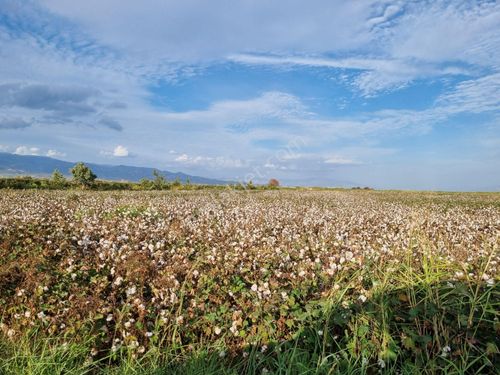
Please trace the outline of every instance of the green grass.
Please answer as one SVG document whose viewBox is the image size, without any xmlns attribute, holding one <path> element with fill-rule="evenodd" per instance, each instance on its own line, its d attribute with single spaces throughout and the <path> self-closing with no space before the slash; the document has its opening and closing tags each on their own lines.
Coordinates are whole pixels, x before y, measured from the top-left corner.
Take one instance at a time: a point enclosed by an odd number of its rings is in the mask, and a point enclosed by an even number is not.
<svg viewBox="0 0 500 375">
<path fill-rule="evenodd" d="M 282 342 L 269 342 L 264 349 L 258 341 L 252 346 L 236 350 L 227 348 L 221 343 L 200 344 L 196 346 L 180 345 L 172 334 L 158 341 L 144 355 L 137 357 L 124 349 L 94 357 L 90 355 L 94 338 L 90 334 L 76 341 L 66 343 L 63 337 L 38 337 L 35 329 L 12 342 L 4 336 L 0 344 L 0 371 L 1 375 L 20 374 L 263 374 L 379 374 L 500 374 L 499 335 L 500 287 L 488 286 L 475 278 L 452 282 L 451 276 L 456 270 L 438 258 L 428 257 L 422 252 L 421 266 L 417 268 L 411 260 L 412 254 L 410 250 L 398 269 L 388 270 L 381 264 L 367 265 L 360 273 L 339 276 L 340 289 L 333 288 L 329 296 L 310 304 L 292 339 Z M 357 300 L 355 285 L 362 277 L 368 299 L 364 302 Z M 490 259 L 485 259 L 482 267 L 486 268 Z"/>
</svg>

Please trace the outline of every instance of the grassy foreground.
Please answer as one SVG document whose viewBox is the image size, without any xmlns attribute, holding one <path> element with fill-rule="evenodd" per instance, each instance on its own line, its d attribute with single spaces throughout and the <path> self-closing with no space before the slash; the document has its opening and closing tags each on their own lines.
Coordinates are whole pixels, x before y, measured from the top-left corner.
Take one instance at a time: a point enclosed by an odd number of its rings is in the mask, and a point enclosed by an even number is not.
<svg viewBox="0 0 500 375">
<path fill-rule="evenodd" d="M 420 374 L 500 374 L 500 301 L 499 274 L 500 216 L 498 195 L 349 192 L 274 192 L 210 194 L 204 192 L 128 193 L 7 192 L 0 196 L 0 374 Z"/>
</svg>

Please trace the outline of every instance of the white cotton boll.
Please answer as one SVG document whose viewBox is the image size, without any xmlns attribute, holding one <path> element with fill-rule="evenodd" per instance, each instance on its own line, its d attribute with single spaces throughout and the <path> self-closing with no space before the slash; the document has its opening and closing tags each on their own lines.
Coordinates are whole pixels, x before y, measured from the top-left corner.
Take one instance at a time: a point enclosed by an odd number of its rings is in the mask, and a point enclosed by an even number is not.
<svg viewBox="0 0 500 375">
<path fill-rule="evenodd" d="M 127 288 L 126 292 L 127 296 L 131 296 L 135 294 L 137 290 L 136 286 L 134 285 L 132 286 L 128 288 Z"/>
</svg>

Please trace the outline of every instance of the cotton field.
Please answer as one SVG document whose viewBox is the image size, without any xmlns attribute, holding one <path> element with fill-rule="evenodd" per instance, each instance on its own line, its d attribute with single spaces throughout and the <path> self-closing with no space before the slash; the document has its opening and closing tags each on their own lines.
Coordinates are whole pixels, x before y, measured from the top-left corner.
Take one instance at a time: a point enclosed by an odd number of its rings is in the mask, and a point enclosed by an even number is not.
<svg viewBox="0 0 500 375">
<path fill-rule="evenodd" d="M 153 347 L 174 344 L 189 351 L 202 344 L 224 347 L 221 357 L 248 353 L 248 348 L 255 347 L 264 354 L 268 346 L 293 340 L 306 325 L 324 315 L 325 306 L 337 303 L 345 320 L 314 331 L 333 352 L 351 339 L 343 336 L 356 320 L 360 310 L 379 300 L 378 294 L 396 291 L 396 300 L 406 312 L 421 306 L 414 297 L 422 291 L 414 285 L 440 284 L 452 291 L 462 284 L 490 295 L 486 329 L 493 337 L 476 345 L 499 345 L 494 336 L 500 331 L 498 319 L 498 285 L 500 273 L 500 196 L 496 194 L 452 194 L 357 191 L 282 190 L 256 192 L 208 190 L 192 192 L 74 192 L 1 191 L 0 198 L 0 290 L 1 335 L 13 342 L 36 329 L 40 336 L 57 338 L 61 345 L 84 335 L 91 338 L 89 358 L 93 359 L 125 352 L 137 359 Z M 466 341 L 458 331 L 435 342 L 439 323 L 430 319 L 430 326 L 416 325 L 413 345 L 406 339 L 413 334 L 396 329 L 385 344 L 374 339 L 378 324 L 365 323 L 374 334 L 365 333 L 366 343 L 374 341 L 378 349 L 366 352 L 362 344 L 350 349 L 378 367 L 392 359 L 382 351 L 389 350 L 396 354 L 419 347 L 417 336 L 431 336 L 430 341 L 419 346 L 431 356 L 456 355 L 455 349 Z M 463 315 L 464 330 L 474 328 L 474 310 Z"/>
</svg>

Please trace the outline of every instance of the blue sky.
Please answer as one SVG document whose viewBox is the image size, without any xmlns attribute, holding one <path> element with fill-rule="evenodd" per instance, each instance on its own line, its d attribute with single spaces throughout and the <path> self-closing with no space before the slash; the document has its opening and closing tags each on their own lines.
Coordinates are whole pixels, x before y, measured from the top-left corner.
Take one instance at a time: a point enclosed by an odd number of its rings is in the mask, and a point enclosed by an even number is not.
<svg viewBox="0 0 500 375">
<path fill-rule="evenodd" d="M 115 0 L 66 1 L 62 0 L 21 1 L 3 0 L 0 4 L 0 151 L 51 156 L 62 160 L 146 166 L 224 179 L 264 182 L 275 176 L 285 185 L 359 185 L 380 188 L 458 190 L 500 190 L 500 4 L 495 1 L 332 1 L 199 0 L 126 2 Z"/>
</svg>

